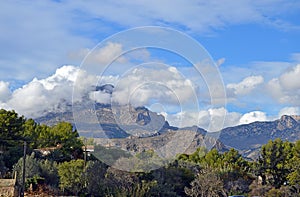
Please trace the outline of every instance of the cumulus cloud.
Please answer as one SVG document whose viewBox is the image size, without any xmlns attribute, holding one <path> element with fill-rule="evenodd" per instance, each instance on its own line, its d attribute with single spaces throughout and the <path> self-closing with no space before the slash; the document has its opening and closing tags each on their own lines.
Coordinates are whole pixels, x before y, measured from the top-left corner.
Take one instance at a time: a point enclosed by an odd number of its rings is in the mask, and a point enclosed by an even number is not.
<svg viewBox="0 0 300 197">
<path fill-rule="evenodd" d="M 226 86 L 229 91 L 231 91 L 236 95 L 244 95 L 248 94 L 256 88 L 256 87 L 264 82 L 264 78 L 261 76 L 249 76 L 244 79 L 239 83 L 231 83 Z"/>
<path fill-rule="evenodd" d="M 174 114 L 167 114 L 166 117 L 170 124 L 175 126 L 182 127 L 186 127 L 195 125 L 210 131 L 218 131 L 226 127 L 235 126 L 239 124 L 239 121 L 242 115 L 240 113 L 234 112 L 228 112 L 225 108 L 221 107 L 222 108 L 213 108 L 206 110 L 200 110 L 199 112 L 191 111 L 184 111 Z"/>
<path fill-rule="evenodd" d="M 84 64 L 101 65 L 105 65 L 111 62 L 116 59 L 117 61 L 121 63 L 125 63 L 127 61 L 125 57 L 123 56 L 122 56 L 118 58 L 116 57 L 123 52 L 123 49 L 122 44 L 118 43 L 108 42 L 105 46 L 101 48 L 97 48 L 92 50 L 87 48 L 83 49 L 78 50 L 80 51 L 74 52 L 70 52 L 69 57 L 73 59 L 80 60 L 78 61 L 84 60 Z"/>
<path fill-rule="evenodd" d="M 9 88 L 9 83 L 1 81 L 0 82 L 0 102 L 4 102 L 8 100 L 10 98 L 11 94 L 11 92 Z"/>
<path fill-rule="evenodd" d="M 279 118 L 283 115 L 299 115 L 300 113 L 300 107 L 284 107 L 286 108 L 282 108 L 279 112 L 278 117 Z"/>
<path fill-rule="evenodd" d="M 155 100 L 159 103 L 164 103 L 181 105 L 187 102 L 187 101 L 196 103 L 197 99 L 192 81 L 183 77 L 179 71 L 174 67 L 167 67 L 160 64 L 156 64 L 150 65 L 149 64 L 144 67 L 135 68 L 129 72 L 125 75 L 119 78 L 115 85 L 115 89 L 112 100 L 115 102 L 122 104 L 127 104 L 131 103 L 133 105 L 141 106 L 150 104 L 150 101 Z"/>
<path fill-rule="evenodd" d="M 257 121 L 267 121 L 268 119 L 266 113 L 261 111 L 252 111 L 254 112 L 250 112 L 245 114 L 240 118 L 239 123 L 240 124 L 247 124 Z"/>
<path fill-rule="evenodd" d="M 61 108 L 65 102 L 70 103 L 72 96 L 72 85 L 76 77 L 78 69 L 72 66 L 64 66 L 58 69 L 55 74 L 47 78 L 39 80 L 35 78 L 31 82 L 16 90 L 12 94 L 10 99 L 5 103 L 8 108 L 14 109 L 21 114 L 30 117 L 35 117 L 47 112 L 55 110 L 62 110 L 58 108 Z"/>
<path fill-rule="evenodd" d="M 72 98 L 74 83 L 77 82 L 77 91 L 81 96 L 81 98 L 88 95 L 92 90 L 95 86 L 95 80 L 97 83 L 97 77 L 95 76 L 89 75 L 85 72 L 74 66 L 69 65 L 58 68 L 54 74 L 44 79 L 39 79 L 35 78 L 30 82 L 22 87 L 12 92 L 7 98 L 5 102 L 2 102 L 1 107 L 8 109 L 14 109 L 19 113 L 28 117 L 32 117 L 33 118 L 41 116 L 49 112 L 63 112 L 70 109 L 72 102 Z"/>
<path fill-rule="evenodd" d="M 195 85 L 191 80 L 186 78 L 174 67 L 168 67 L 159 63 L 152 63 L 134 68 L 126 73 L 122 76 L 98 76 L 90 74 L 85 71 L 74 66 L 64 66 L 56 70 L 55 74 L 43 79 L 34 79 L 30 82 L 22 87 L 11 92 L 9 88 L 9 83 L 0 81 L 0 107 L 8 109 L 14 109 L 19 113 L 29 117 L 38 117 L 48 112 L 54 111 L 56 112 L 70 110 L 72 102 L 83 101 L 83 99 L 90 99 L 97 102 L 106 103 L 114 102 L 120 104 L 131 104 L 137 106 L 149 106 L 154 102 L 165 109 L 173 109 L 169 106 L 179 106 L 182 108 L 181 112 L 170 112 L 171 110 L 161 112 L 172 125 L 182 127 L 196 125 L 211 131 L 217 131 L 225 127 L 234 126 L 240 124 L 247 124 L 256 121 L 264 121 L 269 120 L 265 112 L 259 111 L 254 111 L 244 114 L 236 112 L 230 112 L 223 107 L 198 110 L 199 101 L 195 92 Z M 278 95 L 282 95 L 287 92 L 291 93 L 284 96 L 288 102 L 293 93 L 291 91 L 298 91 L 297 79 L 296 77 L 299 71 L 299 65 L 294 68 L 288 70 L 278 77 L 270 81 L 267 85 L 273 85 L 272 91 Z M 248 93 L 254 90 L 264 79 L 260 76 L 253 76 L 245 79 L 240 83 L 228 85 L 227 88 L 231 88 L 242 94 Z M 115 87 L 113 94 L 106 93 L 102 91 L 95 91 L 96 86 L 106 83 L 113 84 Z M 299 114 L 299 106 L 281 108 L 279 115 L 285 114 L 290 115 L 295 114 Z M 74 87 L 78 95 L 74 97 L 73 92 Z M 299 93 L 294 95 L 299 97 Z"/>
<path fill-rule="evenodd" d="M 298 106 L 300 105 L 300 64 L 297 65 L 287 70 L 283 73 L 277 78 L 274 78 L 269 81 L 266 86 L 268 91 L 273 97 L 273 98 L 281 103 L 286 104 L 292 104 Z"/>
<path fill-rule="evenodd" d="M 64 66 L 56 70 L 55 74 L 43 79 L 39 79 L 35 78 L 30 82 L 22 87 L 10 93 L 8 87 L 8 83 L 0 82 L 0 95 L 2 100 L 1 107 L 9 109 L 14 109 L 18 112 L 28 117 L 38 117 L 48 112 L 55 111 L 62 111 L 69 110 L 73 102 L 81 102 L 85 99 L 90 99 L 102 103 L 115 103 L 124 105 L 129 104 L 136 106 L 150 105 L 154 101 L 163 105 L 180 105 L 191 104 L 198 105 L 197 97 L 195 95 L 193 83 L 188 79 L 184 78 L 175 67 L 160 66 L 155 64 L 144 67 L 137 67 L 123 76 L 101 76 L 93 75 L 75 66 Z M 115 89 L 112 95 L 108 93 L 96 90 L 96 85 L 102 85 L 108 83 L 114 85 Z"/>
<path fill-rule="evenodd" d="M 300 88 L 300 64 L 298 64 L 298 65 L 294 67 L 282 74 L 279 78 L 280 83 L 285 90 L 299 90 Z"/>
</svg>

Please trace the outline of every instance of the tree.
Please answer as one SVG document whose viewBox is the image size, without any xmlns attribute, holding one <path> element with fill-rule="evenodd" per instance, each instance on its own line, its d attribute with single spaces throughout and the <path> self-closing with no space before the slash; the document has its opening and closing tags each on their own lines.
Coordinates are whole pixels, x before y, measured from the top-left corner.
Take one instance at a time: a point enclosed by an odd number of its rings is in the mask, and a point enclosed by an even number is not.
<svg viewBox="0 0 300 197">
<path fill-rule="evenodd" d="M 289 183 L 289 186 L 290 184 L 294 193 L 300 193 L 300 140 L 298 140 L 293 148 L 293 157 L 290 162 L 290 164 L 291 172 L 288 174 L 287 179 Z"/>
<path fill-rule="evenodd" d="M 289 164 L 291 160 L 292 156 L 292 147 L 293 147 L 292 143 L 288 142 L 284 142 L 280 139 L 279 138 L 272 141 L 270 140 L 267 144 L 262 146 L 261 150 L 261 154 L 258 162 L 259 168 L 258 173 L 262 176 L 264 185 L 267 181 L 273 186 L 277 189 L 287 181 L 287 176 L 290 172 Z"/>
<path fill-rule="evenodd" d="M 84 164 L 84 160 L 70 160 L 72 161 L 61 163 L 58 167 L 59 181 L 60 181 L 59 185 L 62 190 L 76 195 L 80 194 L 78 193 L 83 190 L 85 186 Z"/>
<path fill-rule="evenodd" d="M 0 135 L 2 143 L 7 143 L 7 140 L 11 140 L 22 139 L 24 130 L 23 124 L 25 123 L 25 120 L 23 116 L 19 116 L 15 111 L 7 111 L 3 109 L 0 109 Z"/>
<path fill-rule="evenodd" d="M 30 154 L 32 155 L 26 157 L 25 166 L 25 178 L 27 179 L 35 177 L 33 176 L 40 177 L 40 169 L 38 160 L 35 157 L 34 153 Z M 17 174 L 17 181 L 19 185 L 22 184 L 23 168 L 23 158 L 20 158 L 16 164 L 14 165 L 13 169 Z"/>
<path fill-rule="evenodd" d="M 108 167 L 108 166 L 100 161 L 90 161 L 88 164 L 86 173 L 87 181 L 87 189 L 90 195 L 97 195 L 106 193 L 108 189 L 109 185 L 108 183 L 109 183 L 106 179 L 106 171 Z"/>
<path fill-rule="evenodd" d="M 188 166 L 187 167 L 186 162 L 179 161 L 175 161 L 174 163 L 168 165 L 168 166 L 154 170 L 150 174 L 153 178 L 153 179 L 157 181 L 157 184 L 152 190 L 153 195 L 156 191 L 161 194 L 162 193 L 166 196 L 171 195 L 172 196 L 176 195 L 181 196 L 185 196 L 184 189 L 184 187 L 189 186 L 190 182 L 195 179 L 194 172 L 189 167 L 193 168 L 195 164 L 190 165 L 192 166 Z"/>
<path fill-rule="evenodd" d="M 3 178 L 6 173 L 8 169 L 7 169 L 3 160 L 3 156 L 1 154 L 0 157 L 0 178 Z"/>
<path fill-rule="evenodd" d="M 185 192 L 188 196 L 195 197 L 208 197 L 223 196 L 227 196 L 223 187 L 223 183 L 217 172 L 214 169 L 210 168 L 205 168 L 201 170 L 201 171 L 191 183 L 191 188 L 185 187 Z"/>
<path fill-rule="evenodd" d="M 44 158 L 55 161 L 60 162 L 69 161 L 72 159 L 77 159 L 82 158 L 83 151 L 82 150 L 83 143 L 78 137 L 78 131 L 74 130 L 72 124 L 65 122 L 61 122 L 51 127 L 44 125 L 36 125 L 36 128 L 30 130 L 34 130 L 32 137 L 38 136 L 35 142 L 35 147 L 41 148 L 50 147 L 56 147 L 54 146 L 60 147 L 55 150 L 51 152 L 51 154 Z M 29 127 L 33 128 L 34 126 Z"/>
<path fill-rule="evenodd" d="M 56 125 L 50 128 L 50 135 L 51 141 L 54 145 L 61 144 L 61 148 L 57 151 L 61 151 L 62 157 L 59 161 L 67 161 L 73 159 L 77 159 L 81 157 L 82 155 L 82 148 L 83 144 L 81 140 L 78 138 L 79 136 L 78 132 L 73 130 L 73 127 L 71 123 L 63 122 L 61 122 Z"/>
<path fill-rule="evenodd" d="M 205 154 L 205 156 L 201 159 L 200 164 L 201 166 L 206 167 L 215 168 L 219 168 L 219 170 L 222 166 L 222 161 L 223 157 L 216 149 L 212 149 L 212 150 Z"/>
<path fill-rule="evenodd" d="M 33 149 L 37 148 L 38 147 L 38 143 L 40 143 L 41 142 L 37 140 L 39 136 L 39 131 L 38 133 L 39 126 L 33 119 L 29 119 L 25 121 L 23 125 L 24 129 L 24 133 L 23 134 L 24 138 L 28 141 L 28 146 Z"/>
<path fill-rule="evenodd" d="M 59 183 L 58 170 L 58 166 L 56 162 L 54 161 L 46 160 L 43 160 L 39 161 L 40 172 L 40 176 L 44 178 L 46 184 L 52 186 L 57 187 Z"/>
<path fill-rule="evenodd" d="M 3 151 L 3 160 L 6 167 L 10 169 L 18 160 L 22 155 L 22 150 L 23 148 L 22 143 L 19 142 L 24 140 L 23 136 L 24 132 L 24 128 L 23 125 L 25 121 L 24 117 L 23 116 L 19 116 L 15 111 L 7 111 L 3 109 L 0 109 L 0 150 Z"/>
</svg>

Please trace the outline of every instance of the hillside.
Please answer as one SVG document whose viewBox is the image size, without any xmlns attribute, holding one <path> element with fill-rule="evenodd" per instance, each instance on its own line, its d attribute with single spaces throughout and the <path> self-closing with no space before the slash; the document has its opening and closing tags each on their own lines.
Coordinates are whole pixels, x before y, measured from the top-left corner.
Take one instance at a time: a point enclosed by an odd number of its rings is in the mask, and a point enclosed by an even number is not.
<svg viewBox="0 0 300 197">
<path fill-rule="evenodd" d="M 243 156 L 253 158 L 257 158 L 259 148 L 270 140 L 279 138 L 293 142 L 300 139 L 300 116 L 283 116 L 279 119 L 274 121 L 257 122 L 225 128 L 220 133 L 219 139 L 215 142 L 213 137 L 208 137 L 205 139 L 207 132 L 203 129 L 196 127 L 178 128 L 170 126 L 163 116 L 151 111 L 144 107 L 139 107 L 135 108 L 131 106 L 116 106 L 112 109 L 111 105 L 96 104 L 95 109 L 88 111 L 85 110 L 78 112 L 77 116 L 82 117 L 86 117 L 90 114 L 96 113 L 98 120 L 85 118 L 81 123 L 76 123 L 83 128 L 79 132 L 81 136 L 91 137 L 95 138 L 98 143 L 106 147 L 118 147 L 124 150 L 129 151 L 138 152 L 151 149 L 157 150 L 165 146 L 174 142 L 180 142 L 176 138 L 179 133 L 183 133 L 188 140 L 191 134 L 194 138 L 188 142 L 191 146 L 187 147 L 183 144 L 179 146 L 185 147 L 186 153 L 191 153 L 198 147 L 209 141 L 214 144 L 217 149 L 221 151 L 227 150 L 230 148 L 234 148 L 240 151 Z M 73 117 L 72 112 L 65 112 L 63 113 L 50 113 L 45 116 L 36 119 L 37 122 L 49 125 L 52 125 L 60 121 L 67 121 L 72 123 L 76 126 Z"/>
<path fill-rule="evenodd" d="M 284 115 L 279 119 L 274 121 L 260 122 L 255 122 L 248 124 L 241 125 L 233 127 L 226 128 L 222 130 L 220 136 L 219 140 L 223 142 L 226 146 L 235 148 L 241 152 L 245 156 L 255 158 L 257 155 L 258 150 L 262 145 L 267 143 L 269 140 L 273 140 L 277 138 L 293 142 L 300 139 L 300 116 L 290 116 Z"/>
</svg>

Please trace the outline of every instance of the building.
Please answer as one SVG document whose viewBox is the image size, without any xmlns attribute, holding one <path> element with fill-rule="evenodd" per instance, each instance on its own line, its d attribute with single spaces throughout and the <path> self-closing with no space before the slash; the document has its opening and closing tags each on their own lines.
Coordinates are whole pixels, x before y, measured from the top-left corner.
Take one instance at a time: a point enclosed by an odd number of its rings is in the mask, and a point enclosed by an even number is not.
<svg viewBox="0 0 300 197">
<path fill-rule="evenodd" d="M 18 196 L 18 192 L 16 184 L 16 177 L 13 179 L 0 179 L 0 197 L 16 197 Z"/>
<path fill-rule="evenodd" d="M 82 146 L 82 150 L 85 152 L 86 150 L 87 155 L 90 156 L 90 153 L 93 152 L 94 152 L 94 145 L 85 145 L 87 146 Z"/>
</svg>

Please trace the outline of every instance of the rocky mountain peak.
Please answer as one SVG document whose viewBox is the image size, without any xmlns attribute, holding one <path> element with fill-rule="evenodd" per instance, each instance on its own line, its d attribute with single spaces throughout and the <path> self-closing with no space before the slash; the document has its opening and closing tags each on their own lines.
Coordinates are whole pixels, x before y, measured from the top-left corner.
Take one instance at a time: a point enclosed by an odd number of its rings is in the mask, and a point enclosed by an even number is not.
<svg viewBox="0 0 300 197">
<path fill-rule="evenodd" d="M 297 121 L 300 122 L 300 115 L 291 115 L 292 118 Z"/>
<path fill-rule="evenodd" d="M 298 124 L 297 120 L 295 120 L 292 116 L 284 115 L 279 119 L 278 126 L 277 128 L 280 130 L 283 130 L 285 128 L 294 128 Z"/>
<path fill-rule="evenodd" d="M 112 84 L 103 84 L 105 85 L 97 86 L 95 88 L 96 91 L 101 91 L 106 93 L 111 94 L 113 93 L 114 87 Z"/>
</svg>

